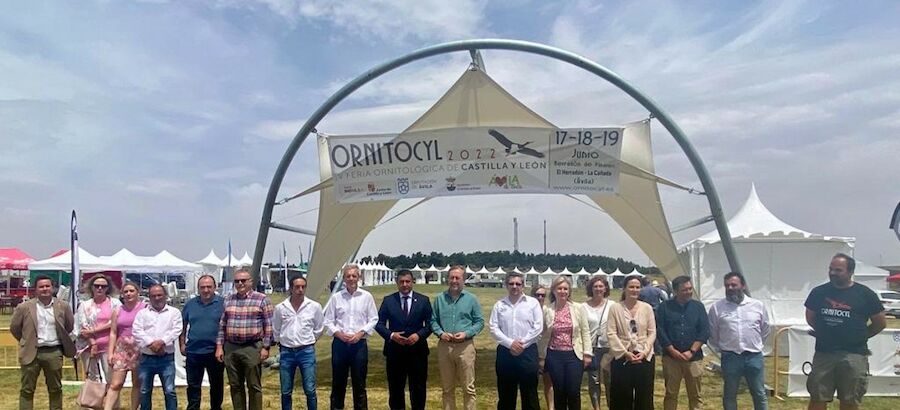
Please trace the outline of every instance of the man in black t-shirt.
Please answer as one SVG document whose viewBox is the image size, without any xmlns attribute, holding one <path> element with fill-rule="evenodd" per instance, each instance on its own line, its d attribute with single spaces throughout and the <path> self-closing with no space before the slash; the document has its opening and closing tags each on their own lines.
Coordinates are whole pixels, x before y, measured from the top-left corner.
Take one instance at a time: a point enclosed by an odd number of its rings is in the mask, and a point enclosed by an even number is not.
<svg viewBox="0 0 900 410">
<path fill-rule="evenodd" d="M 868 339 L 882 331 L 887 326 L 884 309 L 876 294 L 866 286 L 851 281 L 855 266 L 855 259 L 840 252 L 832 258 L 829 268 L 829 283 L 818 286 L 811 291 L 806 301 L 806 321 L 813 329 L 816 340 L 812 369 L 807 380 L 807 389 L 810 395 L 809 410 L 825 410 L 837 390 L 842 410 L 857 409 L 867 389 L 868 365 Z"/>
</svg>

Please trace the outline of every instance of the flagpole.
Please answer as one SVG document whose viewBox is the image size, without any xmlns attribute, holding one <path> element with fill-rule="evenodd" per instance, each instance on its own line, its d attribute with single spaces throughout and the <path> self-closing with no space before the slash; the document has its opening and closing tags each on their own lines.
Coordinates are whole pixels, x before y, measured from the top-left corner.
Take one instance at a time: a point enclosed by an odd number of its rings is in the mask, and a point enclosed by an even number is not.
<svg viewBox="0 0 900 410">
<path fill-rule="evenodd" d="M 290 289 L 288 281 L 287 258 L 287 254 L 284 241 L 282 243 L 282 251 L 280 255 L 281 263 L 283 271 L 284 282 L 284 286 L 285 292 L 290 292 Z"/>
<path fill-rule="evenodd" d="M 77 220 L 76 211 L 72 210 L 71 216 L 70 233 L 70 253 L 71 261 L 72 283 L 72 288 L 69 293 L 70 295 L 70 305 L 73 313 L 76 311 L 79 299 L 77 295 L 80 285 L 80 271 L 78 249 Z"/>
</svg>

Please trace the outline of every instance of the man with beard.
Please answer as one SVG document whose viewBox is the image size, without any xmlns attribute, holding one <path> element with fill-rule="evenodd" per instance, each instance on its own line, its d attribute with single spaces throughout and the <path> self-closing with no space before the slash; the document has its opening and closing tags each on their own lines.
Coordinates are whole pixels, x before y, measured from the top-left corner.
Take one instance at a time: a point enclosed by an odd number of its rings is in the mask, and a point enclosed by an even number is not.
<svg viewBox="0 0 900 410">
<path fill-rule="evenodd" d="M 473 338 L 483 330 L 484 320 L 479 302 L 474 294 L 464 291 L 465 268 L 459 265 L 453 265 L 448 272 L 448 290 L 437 295 L 433 304 L 431 326 L 434 333 L 438 338 L 438 364 L 441 377 L 443 410 L 456 410 L 455 392 L 457 385 L 462 388 L 464 396 L 464 410 L 472 410 L 476 409 L 475 364 L 476 350 Z"/>
<path fill-rule="evenodd" d="M 19 344 L 18 356 L 21 367 L 21 387 L 19 399 L 19 408 L 25 410 L 33 409 L 33 400 L 39 374 L 43 371 L 49 398 L 48 408 L 52 410 L 61 410 L 63 406 L 62 369 L 64 358 L 76 356 L 74 342 L 69 336 L 74 327 L 74 318 L 71 310 L 65 301 L 56 299 L 53 295 L 54 288 L 51 278 L 42 274 L 35 279 L 35 297 L 18 305 L 15 309 L 8 329 Z"/>
<path fill-rule="evenodd" d="M 322 306 L 317 302 L 305 296 L 307 281 L 305 277 L 295 276 L 289 280 L 291 296 L 276 306 L 273 318 L 274 336 L 279 345 L 279 368 L 282 410 L 289 410 L 293 408 L 292 395 L 296 370 L 300 370 L 303 388 L 306 398 L 307 410 L 317 410 L 315 343 L 324 331 L 324 315 Z"/>
<path fill-rule="evenodd" d="M 709 346 L 720 353 L 723 381 L 723 406 L 725 410 L 737 410 L 737 394 L 741 376 L 746 380 L 756 410 L 767 410 L 767 398 L 764 383 L 764 359 L 763 354 L 764 342 L 769 334 L 769 322 L 767 310 L 762 302 L 746 295 L 747 284 L 744 276 L 737 272 L 730 272 L 724 276 L 724 284 L 726 292 L 726 298 L 718 301 L 711 307 L 708 314 L 709 326 Z"/>
<path fill-rule="evenodd" d="M 867 340 L 882 331 L 886 326 L 885 311 L 876 294 L 869 288 L 852 280 L 856 260 L 846 254 L 838 253 L 831 260 L 828 273 L 830 281 L 813 289 L 805 302 L 807 323 L 813 328 L 816 341 L 812 369 L 807 380 L 807 389 L 810 395 L 809 410 L 825 410 L 837 391 L 841 410 L 858 409 L 867 388 L 869 366 Z"/>
<path fill-rule="evenodd" d="M 385 340 L 383 352 L 385 359 L 389 394 L 388 407 L 392 409 L 406 409 L 404 394 L 407 379 L 409 384 L 410 406 L 412 410 L 425 410 L 429 349 L 427 339 L 432 332 L 430 325 L 432 314 L 432 307 L 428 297 L 413 290 L 414 279 L 411 270 L 403 269 L 397 273 L 396 280 L 398 291 L 386 296 L 383 300 L 379 310 L 379 318 L 375 329 Z"/>
</svg>

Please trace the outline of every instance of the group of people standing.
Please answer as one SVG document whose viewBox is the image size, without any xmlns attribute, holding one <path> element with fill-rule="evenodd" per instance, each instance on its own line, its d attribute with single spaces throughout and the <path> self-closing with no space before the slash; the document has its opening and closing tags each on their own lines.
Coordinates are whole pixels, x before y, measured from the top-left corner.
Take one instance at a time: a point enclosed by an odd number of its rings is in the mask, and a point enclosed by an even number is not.
<svg viewBox="0 0 900 410">
<path fill-rule="evenodd" d="M 186 358 L 188 410 L 200 409 L 203 374 L 208 374 L 210 409 L 221 410 L 226 372 L 234 410 L 262 408 L 262 366 L 272 346 L 278 343 L 281 409 L 292 409 L 295 374 L 299 371 L 308 409 L 317 409 L 315 344 L 323 332 L 333 336 L 331 348 L 332 383 L 330 408 L 344 409 L 348 377 L 351 381 L 353 409 L 367 409 L 368 338 L 376 333 L 383 338 L 389 396 L 388 408 L 406 409 L 406 388 L 411 409 L 425 409 L 430 334 L 436 335 L 443 409 L 456 410 L 456 388 L 462 389 L 465 410 L 476 408 L 475 338 L 485 326 L 478 298 L 464 289 L 465 268 L 456 265 L 448 271 L 448 289 L 431 299 L 413 290 L 414 278 L 408 269 L 396 274 L 398 291 L 385 297 L 377 310 L 372 294 L 358 286 L 360 271 L 355 264 L 342 268 L 343 288 L 332 295 L 325 308 L 305 296 L 306 278 L 299 276 L 290 279 L 290 297 L 274 307 L 263 293 L 256 292 L 249 271 L 234 272 L 235 293 L 224 298 L 217 295 L 215 278 L 206 274 L 198 279 L 198 296 L 188 301 L 181 311 L 167 304 L 166 288 L 157 284 L 149 289 L 149 304 L 141 303 L 136 285 L 125 282 L 119 300 L 108 277 L 98 274 L 85 283 L 92 297 L 80 304 L 74 317 L 65 301 L 54 299 L 51 278 L 40 275 L 35 282 L 35 298 L 16 307 L 10 328 L 20 345 L 19 359 L 22 365 L 21 409 L 32 409 L 36 379 L 44 371 L 52 410 L 62 409 L 61 371 L 63 358 L 80 355 L 85 370 L 104 374 L 109 384 L 104 408 L 119 408 L 119 393 L 128 371 L 133 377 L 131 408 L 150 409 L 154 376 L 160 377 L 167 410 L 176 409 L 174 352 L 177 347 Z M 509 272 L 503 280 L 508 294 L 494 304 L 487 326 L 496 342 L 497 409 L 515 409 L 520 396 L 522 409 L 539 409 L 538 386 L 542 373 L 548 406 L 552 410 L 581 409 L 581 383 L 587 371 L 591 406 L 600 410 L 603 389 L 609 409 L 652 409 L 656 356 L 661 353 L 665 390 L 664 409 L 676 409 L 680 387 L 684 381 L 690 409 L 701 409 L 702 346 L 707 345 L 720 356 L 724 382 L 722 403 L 725 410 L 737 409 L 738 384 L 745 378 L 755 410 L 767 409 L 763 349 L 769 330 L 769 318 L 763 303 L 748 296 L 745 276 L 734 271 L 723 276 L 727 296 L 707 309 L 693 298 L 694 288 L 688 276 L 673 279 L 673 297 L 654 306 L 640 300 L 643 280 L 635 275 L 626 277 L 620 301 L 609 300 L 610 285 L 604 276 L 595 276 L 588 281 L 586 303 L 574 303 L 570 281 L 561 275 L 549 287 L 537 286 L 527 296 L 523 274 Z M 824 409 L 836 391 L 843 410 L 857 408 L 866 392 L 868 340 L 886 326 L 883 308 L 872 290 L 851 280 L 855 264 L 852 257 L 838 253 L 829 266 L 829 282 L 814 289 L 805 303 L 807 320 L 816 337 L 816 352 L 808 382 L 811 409 Z"/>
</svg>

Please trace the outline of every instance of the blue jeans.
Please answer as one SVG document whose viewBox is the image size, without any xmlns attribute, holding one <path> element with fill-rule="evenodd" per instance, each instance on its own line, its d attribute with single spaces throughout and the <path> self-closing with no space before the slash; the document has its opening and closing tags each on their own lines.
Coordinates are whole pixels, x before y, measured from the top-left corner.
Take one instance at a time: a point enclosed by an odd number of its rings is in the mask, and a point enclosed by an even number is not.
<svg viewBox="0 0 900 410">
<path fill-rule="evenodd" d="M 177 410 L 177 398 L 175 388 L 175 371 L 174 354 L 167 354 L 163 356 L 149 355 L 143 354 L 141 360 L 138 371 L 140 376 L 141 382 L 140 390 L 141 396 L 141 410 L 151 410 L 152 406 L 151 401 L 154 376 L 159 375 L 163 389 L 165 400 L 165 406 L 166 410 Z"/>
<path fill-rule="evenodd" d="M 737 410 L 737 395 L 741 377 L 746 380 L 754 405 L 754 410 L 767 410 L 767 394 L 764 383 L 764 357 L 762 353 L 745 352 L 741 354 L 724 351 L 721 356 L 722 375 L 724 380 L 723 397 L 723 405 L 725 410 Z"/>
<path fill-rule="evenodd" d="M 279 362 L 281 405 L 282 410 L 288 410 L 292 409 L 292 395 L 296 370 L 299 368 L 302 379 L 303 389 L 306 397 L 307 409 L 312 410 L 317 410 L 316 379 L 316 368 L 315 347 L 311 345 L 303 348 L 293 348 L 281 347 L 279 351 Z"/>
</svg>

